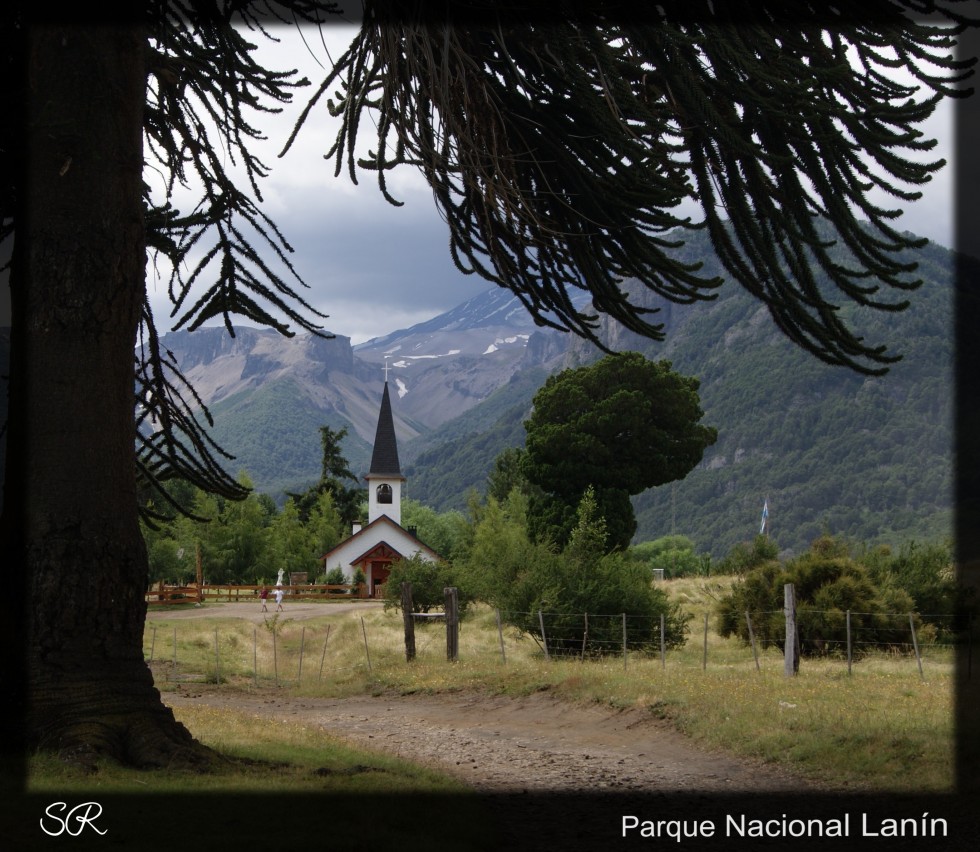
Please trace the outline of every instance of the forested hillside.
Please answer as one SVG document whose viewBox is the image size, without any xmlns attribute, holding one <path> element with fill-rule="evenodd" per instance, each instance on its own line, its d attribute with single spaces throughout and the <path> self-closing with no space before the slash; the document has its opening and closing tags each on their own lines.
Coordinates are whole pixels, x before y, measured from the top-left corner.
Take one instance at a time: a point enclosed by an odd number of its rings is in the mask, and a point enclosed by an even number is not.
<svg viewBox="0 0 980 852">
<path fill-rule="evenodd" d="M 319 428 L 324 425 L 336 430 L 347 427 L 348 432 L 343 444 L 344 451 L 352 470 L 367 472 L 370 460 L 371 444 L 350 428 L 350 422 L 333 411 L 324 411 L 307 404 L 297 403 L 303 397 L 296 383 L 288 379 L 267 385 L 253 392 L 240 392 L 213 405 L 211 409 L 216 419 L 212 434 L 220 446 L 234 449 L 236 460 L 228 463 L 229 468 L 237 472 L 236 465 L 244 467 L 262 491 L 276 495 L 284 491 L 301 491 L 317 478 L 320 458 Z"/>
<path fill-rule="evenodd" d="M 546 370 L 535 368 L 519 373 L 481 404 L 460 417 L 446 424 L 436 432 L 409 443 L 404 457 L 412 461 L 406 468 L 406 494 L 440 511 L 465 508 L 467 493 L 472 489 L 482 493 L 487 475 L 497 455 L 508 447 L 522 446 L 524 442 L 524 419 L 529 415 L 532 397 L 549 376 Z"/>
<path fill-rule="evenodd" d="M 719 555 L 759 531 L 763 501 L 768 498 L 772 534 L 782 548 L 801 552 L 822 530 L 871 542 L 943 537 L 951 532 L 952 444 L 952 252 L 931 243 L 916 255 L 925 284 L 910 296 L 913 305 L 904 312 L 853 317 L 868 339 L 904 356 L 884 377 L 868 377 L 825 364 L 793 347 L 775 328 L 764 307 L 733 286 L 723 286 L 717 301 L 689 306 L 659 304 L 667 333 L 666 343 L 656 344 L 607 325 L 603 339 L 615 350 L 640 350 L 653 359 L 668 358 L 678 372 L 699 377 L 706 423 L 719 429 L 718 443 L 706 452 L 703 463 L 683 481 L 649 491 L 635 498 L 640 540 L 675 532 L 690 536 L 700 548 Z M 510 399 L 506 412 L 488 412 L 481 405 L 467 414 L 470 426 L 453 441 L 417 457 L 411 485 L 412 497 L 439 508 L 461 507 L 468 487 L 483 490 L 492 461 L 503 448 L 519 444 L 524 435 L 514 424 L 528 413 L 533 390 L 524 397 Z M 593 347 L 577 343 L 567 363 L 584 363 L 601 354 Z M 693 239 L 684 250 L 685 257 L 712 257 L 704 243 Z M 483 415 L 482 429 L 471 427 Z"/>
</svg>

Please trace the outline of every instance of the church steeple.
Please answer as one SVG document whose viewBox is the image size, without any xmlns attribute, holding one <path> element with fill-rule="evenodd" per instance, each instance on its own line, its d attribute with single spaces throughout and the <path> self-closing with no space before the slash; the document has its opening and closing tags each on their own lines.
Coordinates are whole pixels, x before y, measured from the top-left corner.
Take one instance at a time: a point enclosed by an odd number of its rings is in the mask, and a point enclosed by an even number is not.
<svg viewBox="0 0 980 852">
<path fill-rule="evenodd" d="M 395 432 L 387 380 L 385 383 L 377 427 L 369 475 L 378 476 L 401 476 Z"/>
<path fill-rule="evenodd" d="M 366 477 L 368 483 L 369 501 L 368 523 L 371 523 L 382 515 L 386 515 L 397 524 L 401 525 L 401 513 L 400 508 L 401 488 L 404 478 L 401 474 L 388 385 L 386 379 L 379 415 L 370 469 Z"/>
</svg>

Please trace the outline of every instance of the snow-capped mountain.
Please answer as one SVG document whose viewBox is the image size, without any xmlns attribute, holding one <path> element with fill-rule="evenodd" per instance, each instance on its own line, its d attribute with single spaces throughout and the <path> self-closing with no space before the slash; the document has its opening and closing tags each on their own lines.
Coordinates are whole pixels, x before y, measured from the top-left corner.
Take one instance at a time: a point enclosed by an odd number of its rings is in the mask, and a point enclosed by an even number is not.
<svg viewBox="0 0 980 852">
<path fill-rule="evenodd" d="M 402 330 L 358 344 L 355 349 L 359 354 L 381 352 L 385 354 L 404 353 L 404 349 L 408 346 L 425 348 L 426 342 L 435 340 L 434 336 L 453 332 L 474 334 L 461 340 L 468 354 L 480 354 L 479 350 L 484 347 L 484 351 L 500 343 L 495 336 L 496 330 L 501 330 L 510 337 L 519 336 L 526 342 L 527 337 L 537 328 L 518 298 L 508 291 L 498 288 L 494 288 L 468 300 L 451 310 L 406 330 Z"/>
<path fill-rule="evenodd" d="M 536 327 L 518 300 L 506 291 L 494 289 L 424 323 L 352 347 L 348 337 L 326 339 L 306 334 L 288 339 L 269 329 L 240 328 L 232 339 L 222 327 L 166 334 L 162 340 L 215 418 L 214 434 L 219 443 L 237 458 L 231 463 L 247 470 L 260 490 L 275 490 L 318 477 L 320 458 L 319 426 L 348 429 L 345 451 L 354 471 L 367 465 L 386 373 L 393 395 L 395 424 L 399 442 L 406 443 L 469 411 L 527 366 L 559 367 L 570 336 Z"/>
<path fill-rule="evenodd" d="M 496 288 L 468 300 L 452 310 L 410 328 L 367 341 L 354 347 L 355 357 L 367 363 L 387 365 L 389 380 L 400 401 L 398 406 L 406 415 L 431 428 L 456 417 L 491 394 L 516 372 L 529 366 L 554 365 L 563 354 L 568 344 L 568 336 L 550 329 L 537 326 L 519 300 L 509 291 Z"/>
</svg>

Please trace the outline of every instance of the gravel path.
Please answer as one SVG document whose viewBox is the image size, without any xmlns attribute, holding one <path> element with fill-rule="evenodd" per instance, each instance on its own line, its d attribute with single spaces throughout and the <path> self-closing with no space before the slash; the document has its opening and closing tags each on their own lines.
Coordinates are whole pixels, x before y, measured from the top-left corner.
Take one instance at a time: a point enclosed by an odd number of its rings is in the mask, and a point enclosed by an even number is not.
<svg viewBox="0 0 980 852">
<path fill-rule="evenodd" d="M 445 770 L 481 792 L 589 791 L 632 792 L 744 792 L 808 790 L 810 785 L 774 767 L 700 749 L 643 710 L 618 711 L 596 705 L 587 707 L 565 704 L 544 692 L 521 698 L 467 694 L 329 699 L 283 697 L 277 690 L 242 693 L 187 685 L 163 698 L 174 707 L 197 703 L 251 713 L 276 722 L 312 723 L 349 742 Z"/>
<path fill-rule="evenodd" d="M 163 694 L 170 705 L 203 704 L 253 713 L 273 721 L 318 724 L 339 738 L 447 771 L 478 790 L 487 792 L 562 791 L 755 793 L 765 791 L 800 792 L 815 789 L 805 781 L 766 764 L 703 750 L 642 709 L 616 710 L 598 705 L 581 706 L 564 703 L 545 692 L 517 699 L 471 693 L 428 696 L 356 697 L 341 699 L 292 698 L 278 690 L 242 691 L 186 684 L 178 691 Z M 149 619 L 223 617 L 243 618 L 260 624 L 264 616 L 256 602 L 150 609 Z M 296 601 L 286 603 L 286 617 L 298 620 L 382 605 L 373 601 L 322 604 Z"/>
</svg>

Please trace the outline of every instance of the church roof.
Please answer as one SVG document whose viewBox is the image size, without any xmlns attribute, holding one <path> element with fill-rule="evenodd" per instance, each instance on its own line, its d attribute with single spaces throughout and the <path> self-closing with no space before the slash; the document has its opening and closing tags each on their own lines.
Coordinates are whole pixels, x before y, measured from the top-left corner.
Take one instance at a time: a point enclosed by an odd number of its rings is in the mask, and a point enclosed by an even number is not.
<svg viewBox="0 0 980 852">
<path fill-rule="evenodd" d="M 386 380 L 383 395 L 374 444 L 369 476 L 394 477 L 401 477 L 400 467 L 388 386 Z"/>
<path fill-rule="evenodd" d="M 442 559 L 433 549 L 422 541 L 412 532 L 398 524 L 386 515 L 383 515 L 359 530 L 326 553 L 319 557 L 319 561 L 329 564 L 329 560 L 345 551 L 350 551 L 356 542 L 377 540 L 401 555 L 405 552 L 426 551 L 436 559 Z M 347 561 L 352 564 L 365 557 L 377 545 L 368 543 L 359 547 Z M 387 535 L 380 530 L 387 527 Z M 361 550 L 364 546 L 368 550 Z"/>
</svg>

